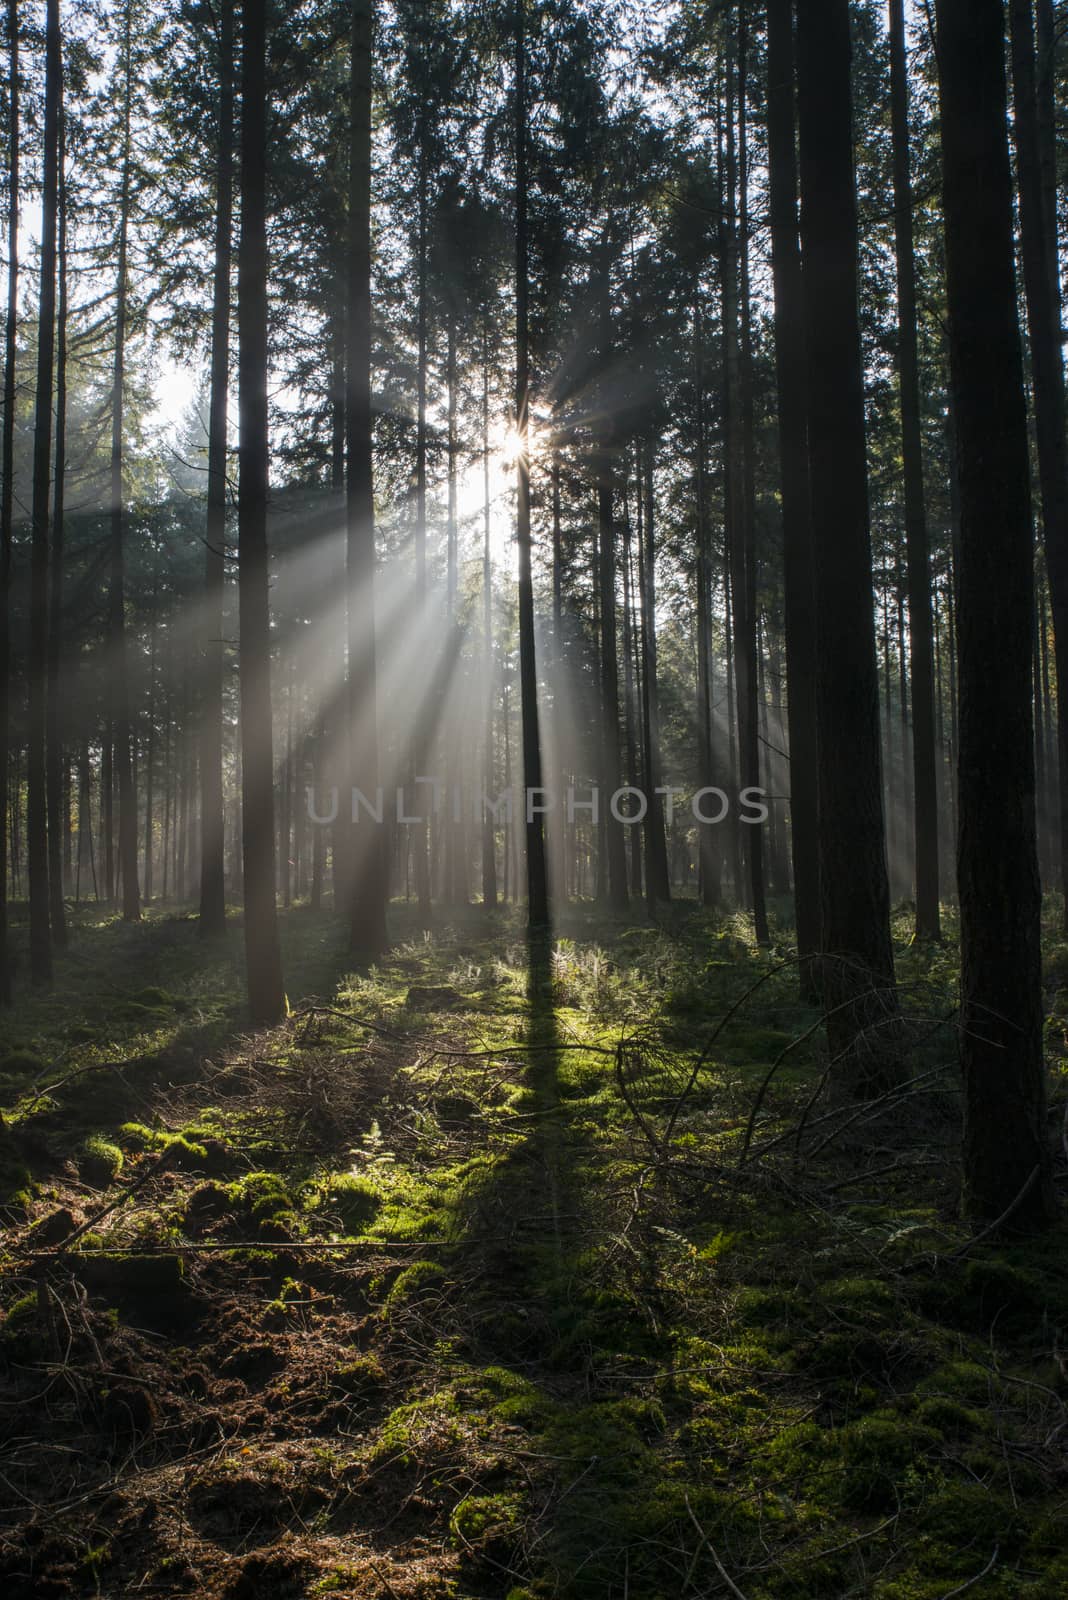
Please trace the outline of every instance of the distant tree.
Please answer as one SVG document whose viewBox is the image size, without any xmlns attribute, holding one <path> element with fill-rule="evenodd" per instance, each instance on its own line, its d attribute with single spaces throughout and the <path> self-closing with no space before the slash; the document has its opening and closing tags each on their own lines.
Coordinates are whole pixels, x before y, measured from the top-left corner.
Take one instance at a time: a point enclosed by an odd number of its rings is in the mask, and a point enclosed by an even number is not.
<svg viewBox="0 0 1068 1600">
<path fill-rule="evenodd" d="M 935 738 L 931 575 L 923 472 L 912 184 L 910 175 L 908 74 L 903 0 L 890 0 L 891 121 L 898 317 L 898 361 L 909 607 L 915 838 L 916 937 L 922 941 L 940 938 L 937 771 Z"/>
<path fill-rule="evenodd" d="M 526 0 L 515 0 L 515 78 L 514 91 L 516 259 L 515 268 L 516 323 L 515 424 L 517 439 L 517 519 L 520 682 L 524 784 L 529 792 L 543 786 L 535 645 L 531 530 L 530 467 L 529 240 L 528 229 Z M 546 928 L 549 922 L 547 866 L 543 817 L 535 805 L 526 804 L 525 813 L 528 907 L 528 921 L 534 931 Z"/>
<path fill-rule="evenodd" d="M 354 0 L 352 10 L 350 108 L 350 172 L 346 314 L 347 336 L 345 397 L 347 454 L 346 515 L 348 670 L 348 771 L 351 782 L 373 801 L 379 782 L 378 715 L 375 634 L 375 540 L 371 371 L 371 212 L 373 0 Z M 348 887 L 350 950 L 366 965 L 379 958 L 387 946 L 388 866 L 381 831 L 365 821 L 369 840 L 354 826 Z"/>
<path fill-rule="evenodd" d="M 267 299 L 268 263 L 266 228 L 266 60 L 268 0 L 242 0 L 240 220 L 238 263 L 239 512 L 238 519 L 242 789 L 242 841 L 246 966 L 249 1009 L 255 1025 L 274 1025 L 284 1012 L 284 998 L 275 891 L 275 847 L 267 524 L 269 473 Z"/>
<path fill-rule="evenodd" d="M 815 629 L 811 515 L 809 483 L 804 316 L 797 196 L 796 89 L 791 0 L 767 0 L 767 128 L 777 396 L 783 539 L 784 609 L 790 763 L 790 813 L 796 931 L 803 993 L 813 999 L 816 987 L 811 959 L 820 948 L 820 925 L 815 670 Z"/>
<path fill-rule="evenodd" d="M 36 983 L 48 983 L 53 978 L 48 875 L 46 772 L 46 704 L 49 544 L 53 383 L 54 377 L 58 179 L 58 140 L 62 69 L 59 0 L 47 0 L 45 47 L 46 59 L 43 137 L 42 210 L 38 312 L 38 348 L 31 509 L 32 537 L 29 645 L 28 649 L 27 856 L 29 887 L 31 979 Z"/>
<path fill-rule="evenodd" d="M 202 819 L 202 842 L 199 926 L 204 935 L 220 934 L 225 928 L 224 808 L 223 785 L 223 606 L 225 581 L 228 417 L 232 244 L 233 130 L 233 0 L 221 0 L 219 14 L 218 57 L 218 126 L 216 164 L 216 203 L 213 278 L 205 568 L 205 615 L 200 709 L 201 729 L 200 764 Z"/>
</svg>

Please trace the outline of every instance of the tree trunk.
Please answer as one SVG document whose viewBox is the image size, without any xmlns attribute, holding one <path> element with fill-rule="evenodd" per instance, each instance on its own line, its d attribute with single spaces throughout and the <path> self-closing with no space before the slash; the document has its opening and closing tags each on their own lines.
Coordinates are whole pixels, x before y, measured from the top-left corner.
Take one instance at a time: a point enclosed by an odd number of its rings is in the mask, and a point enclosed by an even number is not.
<svg viewBox="0 0 1068 1600">
<path fill-rule="evenodd" d="M 0 1005 L 9 1004 L 12 996 L 11 973 L 8 951 L 8 850 L 10 714 L 10 598 L 12 551 L 14 472 L 14 440 L 18 298 L 19 145 L 20 127 L 18 0 L 9 0 L 7 11 L 10 63 L 9 86 L 9 126 L 7 307 L 6 312 L 3 429 L 0 451 L 0 628 Z"/>
<path fill-rule="evenodd" d="M 200 887 L 199 932 L 207 937 L 222 933 L 225 927 L 225 889 L 223 795 L 223 685 L 224 675 L 223 614 L 226 530 L 228 403 L 232 237 L 233 139 L 233 0 L 221 0 L 219 54 L 219 128 L 217 153 L 205 567 L 205 630 L 203 642 L 200 744 L 202 839 Z"/>
<path fill-rule="evenodd" d="M 373 425 L 371 380 L 371 184 L 373 0 L 355 0 L 352 17 L 350 101 L 350 187 L 347 296 L 346 428 L 347 442 L 346 523 L 348 663 L 348 768 L 351 781 L 374 803 L 379 777 L 377 674 L 375 639 L 375 537 L 373 483 Z M 388 859 L 381 829 L 365 814 L 353 828 L 349 881 L 349 947 L 362 965 L 378 959 L 387 946 Z"/>
<path fill-rule="evenodd" d="M 108 612 L 108 678 L 113 762 L 119 797 L 118 852 L 124 920 L 135 921 L 140 917 L 137 853 L 137 808 L 132 773 L 131 740 L 125 618 L 125 520 L 123 457 L 125 351 L 128 308 L 128 241 L 132 177 L 132 59 L 132 0 L 127 0 L 124 19 L 123 54 L 124 97 L 123 106 L 123 135 L 116 296 L 116 320 L 111 405 L 111 519 Z"/>
<path fill-rule="evenodd" d="M 655 444 L 651 442 L 638 453 L 638 493 L 644 500 L 644 517 L 639 518 L 638 570 L 641 593 L 641 623 L 640 650 L 642 666 L 641 683 L 642 739 L 644 778 L 648 808 L 645 820 L 646 895 L 650 913 L 654 915 L 658 905 L 668 905 L 671 897 L 662 797 L 656 793 L 661 781 L 659 700 L 655 611 L 655 495 L 654 490 Z"/>
<path fill-rule="evenodd" d="M 957 615 L 959 662 L 959 827 L 957 861 L 961 928 L 961 1058 L 964 1098 L 964 1207 L 973 1219 L 997 1219 L 1011 1207 L 1013 1226 L 1039 1226 L 1054 1215 L 1050 1154 L 1046 1136 L 1040 936 L 1041 901 L 1036 850 L 1031 664 L 1033 563 L 1027 424 L 1015 281 L 1011 179 L 1007 143 L 1003 7 L 1000 0 L 937 0 L 948 320 L 961 512 Z"/>
<path fill-rule="evenodd" d="M 808 0 L 797 18 L 802 249 L 807 347 L 808 428 L 817 625 L 816 689 L 819 778 L 823 979 L 832 1054 L 848 1051 L 863 1031 L 884 1021 L 895 1005 L 880 765 L 878 687 L 873 615 L 862 358 L 858 305 L 857 213 L 853 163 L 849 0 Z M 890 1069 L 887 1051 L 850 1059 L 855 1086 L 863 1090 Z"/>
<path fill-rule="evenodd" d="M 908 113 L 908 83 L 903 0 L 890 0 L 891 115 L 898 312 L 898 363 L 901 418 L 911 668 L 916 912 L 915 929 L 918 940 L 937 940 L 940 936 L 937 781 L 934 723 L 933 659 L 929 547 L 925 506 L 921 441 L 919 372 Z"/>
<path fill-rule="evenodd" d="M 695 573 L 697 652 L 698 776 L 700 787 L 712 786 L 714 756 L 711 683 L 711 556 L 708 524 L 703 323 L 699 288 L 695 299 L 694 322 L 694 354 L 696 414 L 696 519 L 697 529 Z M 710 824 L 698 821 L 698 889 L 702 904 L 709 908 L 718 906 L 721 898 L 721 852 Z"/>
<path fill-rule="evenodd" d="M 1068 448 L 1062 351 L 1060 293 L 1055 264 L 1056 260 L 1056 218 L 1049 215 L 1045 196 L 1036 81 L 1035 44 L 1031 0 L 1010 0 L 1011 44 L 1015 141 L 1022 259 L 1030 343 L 1039 480 L 1046 561 L 1054 623 L 1054 646 L 1058 685 L 1058 747 L 1060 776 L 1059 849 L 1064 928 L 1068 929 Z M 1046 238 L 1052 225 L 1052 240 Z"/>
<path fill-rule="evenodd" d="M 483 642 L 484 720 L 482 839 L 482 900 L 486 909 L 495 909 L 498 901 L 495 828 L 493 817 L 485 803 L 487 798 L 495 799 L 493 629 L 493 595 L 492 591 L 489 408 L 489 331 L 487 322 L 483 337 L 482 368 L 483 548 Z"/>
<path fill-rule="evenodd" d="M 50 485 L 55 316 L 58 180 L 58 130 L 62 77 L 59 0 L 46 0 L 45 85 L 37 378 L 32 479 L 32 532 L 30 614 L 28 656 L 28 728 L 27 847 L 29 890 L 31 979 L 36 983 L 50 983 L 52 975 L 48 870 L 46 775 L 46 699 Z"/>
<path fill-rule="evenodd" d="M 516 255 L 516 432 L 518 441 L 517 482 L 518 602 L 523 779 L 527 792 L 543 787 L 537 689 L 531 549 L 529 433 L 529 352 L 528 307 L 529 298 L 525 1 L 516 0 L 515 161 Z M 531 930 L 543 930 L 550 924 L 543 815 L 528 804 L 525 808 L 528 908 L 528 919 Z"/>
<path fill-rule="evenodd" d="M 740 591 L 736 593 L 736 636 L 739 665 L 739 744 L 741 787 L 760 788 L 758 647 L 754 405 L 753 401 L 751 308 L 750 304 L 747 103 L 748 28 L 744 3 L 739 11 L 738 108 L 739 212 L 737 236 L 738 292 L 741 335 L 739 352 L 737 402 L 741 431 L 740 525 L 735 530 L 739 547 L 734 576 L 741 579 Z M 757 943 L 765 946 L 770 939 L 766 905 L 763 823 L 753 823 L 742 830 Z"/>
<path fill-rule="evenodd" d="M 817 998 L 816 972 L 812 960 L 820 944 L 820 902 L 818 841 L 813 554 L 808 465 L 804 307 L 798 225 L 794 74 L 791 0 L 767 0 L 769 198 L 774 296 L 775 349 L 784 561 L 784 614 L 790 771 L 790 817 L 796 927 L 802 994 L 809 1002 Z"/>
<path fill-rule="evenodd" d="M 614 510 L 615 446 L 608 403 L 601 403 L 604 419 L 597 457 L 597 483 L 599 550 L 601 731 L 602 760 L 600 805 L 607 858 L 609 902 L 613 911 L 624 914 L 628 906 L 625 844 L 622 826 L 609 805 L 621 781 L 620 717 L 616 609 L 617 546 Z M 601 243 L 602 259 L 599 271 L 600 325 L 599 358 L 606 377 L 611 357 L 611 321 L 608 236 Z"/>
<path fill-rule="evenodd" d="M 65 949 L 68 943 L 63 880 L 63 852 L 69 832 L 69 810 L 64 816 L 63 769 L 63 719 L 61 713 L 61 675 L 63 663 L 63 595 L 67 394 L 67 231 L 65 165 L 65 114 L 62 101 L 62 78 L 61 74 L 57 165 L 58 217 L 58 277 L 59 293 L 57 322 L 54 501 L 53 506 L 47 658 L 46 741 L 46 785 L 50 918 L 53 947 Z M 71 685 L 65 685 L 62 693 L 69 698 Z"/>
<path fill-rule="evenodd" d="M 269 467 L 267 375 L 266 106 L 266 0 L 244 0 L 241 90 L 241 224 L 238 260 L 239 356 L 239 513 L 238 524 L 242 789 L 242 844 L 246 962 L 249 1009 L 255 1025 L 274 1025 L 285 1008 L 275 893 L 272 727 L 267 525 Z"/>
</svg>

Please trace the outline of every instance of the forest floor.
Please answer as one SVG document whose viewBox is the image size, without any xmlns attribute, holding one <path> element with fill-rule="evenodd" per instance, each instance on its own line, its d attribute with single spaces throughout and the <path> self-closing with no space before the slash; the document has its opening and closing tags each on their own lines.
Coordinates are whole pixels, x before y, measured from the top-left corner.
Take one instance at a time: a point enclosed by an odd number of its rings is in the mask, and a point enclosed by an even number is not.
<svg viewBox="0 0 1068 1600">
<path fill-rule="evenodd" d="M 407 908 L 394 908 L 398 947 L 366 977 L 348 973 L 338 921 L 298 906 L 283 921 L 290 1016 L 270 1032 L 243 1029 L 241 927 L 205 943 L 190 916 L 154 916 L 135 929 L 83 909 L 50 994 L 26 994 L 0 1025 L 0 1201 L 7 1224 L 0 1260 L 0 1581 L 7 1597 L 189 1595 L 244 1600 L 335 1595 L 372 1600 L 681 1600 L 730 1595 L 746 1600 L 1062 1596 L 1068 1593 L 1068 1229 L 1011 1244 L 974 1236 L 955 1218 L 958 1117 L 952 1017 L 956 976 L 948 948 L 899 946 L 904 1016 L 891 1041 L 902 1079 L 870 1105 L 846 1098 L 826 1072 L 818 1014 L 799 1001 L 796 966 L 749 943 L 744 922 L 677 912 L 669 927 L 623 926 L 575 909 L 547 946 L 529 948 L 513 912 L 463 911 L 424 937 Z M 1068 1095 L 1068 947 L 1049 943 L 1047 973 L 1057 1127 Z"/>
</svg>

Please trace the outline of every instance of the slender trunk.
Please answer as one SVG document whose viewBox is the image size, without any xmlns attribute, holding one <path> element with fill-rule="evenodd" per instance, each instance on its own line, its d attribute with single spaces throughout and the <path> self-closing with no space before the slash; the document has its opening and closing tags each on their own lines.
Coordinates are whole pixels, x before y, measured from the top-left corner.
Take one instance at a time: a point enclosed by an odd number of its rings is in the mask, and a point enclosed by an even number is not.
<svg viewBox="0 0 1068 1600">
<path fill-rule="evenodd" d="M 744 788 L 759 788 L 760 780 L 755 460 L 755 433 L 752 368 L 752 338 L 749 269 L 749 236 L 747 101 L 748 29 L 744 3 L 739 10 L 738 108 L 739 207 L 737 292 L 740 303 L 741 335 L 738 364 L 738 408 L 741 430 L 740 526 L 736 529 L 740 549 L 735 571 L 742 584 L 736 599 L 736 632 L 739 666 L 739 745 L 741 782 Z M 742 830 L 757 943 L 765 946 L 770 939 L 766 905 L 763 823 L 753 823 Z"/>
<path fill-rule="evenodd" d="M 153 587 L 148 670 L 147 731 L 145 758 L 144 876 L 144 897 L 146 905 L 151 902 L 154 885 L 153 860 L 155 748 L 156 674 L 158 639 L 157 615 L 158 597 L 158 586 L 155 582 Z"/>
<path fill-rule="evenodd" d="M 64 816 L 63 793 L 63 719 L 61 715 L 65 490 L 67 393 L 67 258 L 66 235 L 65 126 L 61 78 L 58 143 L 58 302 L 56 368 L 55 464 L 47 656 L 46 739 L 46 788 L 49 868 L 49 896 L 52 939 L 55 948 L 65 948 L 68 943 L 63 880 L 63 849 L 69 833 L 69 810 Z M 63 696 L 70 696 L 71 685 L 64 685 Z"/>
<path fill-rule="evenodd" d="M 599 444 L 597 460 L 597 485 L 599 541 L 600 651 L 602 786 L 600 801 L 606 851 L 609 901 L 614 912 L 625 913 L 628 903 L 625 845 L 622 826 L 609 804 L 620 784 L 621 766 L 616 601 L 617 552 L 614 507 L 616 446 L 609 421 L 605 423 Z M 599 271 L 600 326 L 599 355 L 603 370 L 607 372 L 611 354 L 611 320 L 608 235 L 601 243 L 602 259 Z M 612 416 L 608 404 L 601 405 L 606 420 Z"/>
<path fill-rule="evenodd" d="M 908 583 L 912 715 L 916 914 L 915 929 L 918 940 L 935 940 L 940 937 L 937 772 L 935 744 L 930 562 L 922 463 L 915 267 L 909 149 L 908 82 L 903 0 L 890 0 L 891 112 L 898 312 L 898 358 Z"/>
<path fill-rule="evenodd" d="M 1058 684 L 1058 743 L 1060 778 L 1060 875 L 1063 900 L 1063 926 L 1068 930 L 1068 448 L 1061 336 L 1060 286 L 1050 260 L 1056 261 L 1056 216 L 1050 216 L 1046 201 L 1036 79 L 1035 44 L 1031 0 L 1010 0 L 1010 14 L 1015 146 L 1018 181 L 1021 248 L 1030 345 L 1039 481 L 1046 562 L 1054 622 L 1054 647 Z"/>
<path fill-rule="evenodd" d="M 62 75 L 59 0 L 47 0 L 44 123 L 37 379 L 32 480 L 32 535 L 30 613 L 28 657 L 28 727 L 27 844 L 30 926 L 30 970 L 33 983 L 49 983 L 52 976 L 48 866 L 46 780 L 46 698 L 51 447 L 54 362 L 58 181 L 58 130 Z"/>
<path fill-rule="evenodd" d="M 359 787 L 373 804 L 379 780 L 379 758 L 375 624 L 375 539 L 373 477 L 373 419 L 371 385 L 371 198 L 372 62 L 374 27 L 374 0 L 355 0 L 352 17 L 350 99 L 350 188 L 347 294 L 346 426 L 347 447 L 346 528 L 348 663 L 349 784 Z M 363 965 L 378 959 L 387 946 L 388 860 L 382 830 L 367 817 L 353 827 L 349 885 L 349 941 L 351 950 Z"/>
<path fill-rule="evenodd" d="M 865 433 L 863 369 L 858 306 L 857 202 L 853 163 L 849 0 L 808 0 L 798 17 L 801 226 L 808 362 L 808 423 L 817 620 L 817 724 L 819 761 L 823 979 L 832 1054 L 848 1051 L 857 1088 L 864 1089 L 892 1069 L 887 1051 L 875 1051 L 864 1061 L 850 1049 L 861 1032 L 885 1019 L 895 1003 L 880 765 L 878 685 L 874 630 Z"/>
<path fill-rule="evenodd" d="M 775 310 L 774 316 L 784 563 L 784 612 L 790 769 L 790 822 L 796 928 L 803 998 L 816 999 L 815 968 L 810 958 L 818 952 L 820 939 L 813 558 L 808 466 L 804 308 L 798 223 L 794 75 L 791 0 L 767 0 L 769 197 Z"/>
<path fill-rule="evenodd" d="M 696 514 L 697 531 L 695 575 L 697 652 L 698 779 L 701 787 L 712 787 L 714 758 L 711 683 L 711 556 L 708 524 L 703 321 L 698 290 L 694 315 L 694 353 L 696 404 Z M 699 894 L 703 904 L 710 908 L 719 905 L 721 894 L 721 854 L 710 823 L 698 822 Z"/>
<path fill-rule="evenodd" d="M 0 451 L 0 638 L 0 1006 L 11 1003 L 11 973 L 8 952 L 8 841 L 10 720 L 10 600 L 13 518 L 15 405 L 18 297 L 18 254 L 20 109 L 18 0 L 8 0 L 7 17 L 10 67 L 8 95 L 9 124 L 8 131 L 9 165 L 7 192 L 8 232 L 7 294 L 2 445 Z"/>
<path fill-rule="evenodd" d="M 528 792 L 543 787 L 538 709 L 532 573 L 529 438 L 529 340 L 528 321 L 529 277 L 525 0 L 516 0 L 515 151 L 516 271 L 516 391 L 515 422 L 519 446 L 517 461 L 517 519 L 520 686 L 524 784 Z M 528 804 L 525 809 L 528 905 L 528 921 L 532 930 L 546 929 L 550 920 L 543 816 Z"/>
<path fill-rule="evenodd" d="M 486 797 L 495 797 L 493 630 L 493 595 L 492 591 L 489 412 L 489 333 L 488 321 L 483 333 L 482 368 L 483 558 L 483 643 L 484 721 L 482 845 L 482 899 L 486 909 L 495 909 L 498 900 L 494 819 L 485 804 Z"/>
<path fill-rule="evenodd" d="M 657 790 L 661 783 L 659 698 L 657 667 L 655 576 L 655 444 L 651 442 L 639 451 L 639 496 L 644 496 L 644 516 L 639 519 L 638 571 L 641 594 L 641 662 L 644 780 L 648 805 L 645 821 L 646 894 L 650 912 L 654 915 L 658 905 L 670 903 L 670 882 L 665 833 L 663 801 Z"/>
<path fill-rule="evenodd" d="M 960 683 L 958 884 L 960 897 L 962 1010 L 959 1036 L 964 1098 L 964 1207 L 973 1219 L 997 1219 L 1011 1207 L 1013 1227 L 1040 1227 L 1056 1213 L 1046 1121 L 1040 934 L 1041 899 L 1036 851 L 1031 666 L 1033 558 L 1027 425 L 1014 264 L 1012 191 L 1007 136 L 1003 6 L 1000 0 L 937 0 L 948 320 L 961 510 L 957 621 Z"/>
<path fill-rule="evenodd" d="M 221 0 L 219 54 L 219 126 L 217 155 L 205 565 L 205 631 L 203 640 L 200 751 L 202 840 L 199 918 L 199 932 L 208 937 L 225 929 L 225 890 L 223 796 L 223 685 L 224 675 L 223 610 L 225 579 L 228 407 L 232 234 L 233 143 L 233 0 Z"/>
<path fill-rule="evenodd" d="M 255 1025 L 274 1025 L 284 1012 L 284 999 L 275 892 L 272 728 L 267 523 L 269 464 L 267 380 L 266 99 L 266 0 L 244 0 L 241 92 L 241 222 L 238 264 L 239 351 L 239 517 L 238 522 L 242 792 L 242 844 L 245 938 L 249 1008 Z"/>
<path fill-rule="evenodd" d="M 428 157 L 424 142 L 419 154 L 417 331 L 417 383 L 415 517 L 416 606 L 420 633 L 427 624 L 427 373 L 428 347 Z M 415 878 L 420 918 L 424 929 L 429 928 L 431 915 L 431 886 L 429 852 L 429 822 L 425 820 L 411 825 L 415 865 Z M 423 751 L 415 749 L 413 777 L 417 774 Z"/>
<path fill-rule="evenodd" d="M 111 405 L 111 517 L 108 616 L 108 680 L 112 730 L 113 761 L 119 797 L 118 849 L 124 920 L 137 921 L 140 915 L 137 857 L 136 795 L 133 786 L 125 613 L 125 517 L 123 465 L 125 351 L 128 311 L 128 242 L 132 181 L 132 0 L 127 0 L 124 19 L 122 143 L 119 229 L 117 254 L 116 318 Z"/>
</svg>

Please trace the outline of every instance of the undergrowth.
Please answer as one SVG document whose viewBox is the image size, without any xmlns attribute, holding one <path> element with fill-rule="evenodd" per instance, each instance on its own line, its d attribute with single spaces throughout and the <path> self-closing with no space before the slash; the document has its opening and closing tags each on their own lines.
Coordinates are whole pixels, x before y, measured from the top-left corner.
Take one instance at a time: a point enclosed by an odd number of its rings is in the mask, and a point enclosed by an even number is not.
<svg viewBox="0 0 1068 1600">
<path fill-rule="evenodd" d="M 4 1525 L 0 1569 L 9 1595 L 240 1594 L 611 1600 L 741 1593 L 748 1600 L 937 1600 L 953 1591 L 1052 1600 L 1068 1591 L 1063 1440 L 1068 1437 L 1064 1228 L 1032 1242 L 972 1239 L 956 1217 L 955 970 L 950 947 L 910 947 L 899 919 L 902 1014 L 890 1047 L 902 1071 L 880 1103 L 859 1107 L 826 1070 L 818 1014 L 803 1002 L 788 944 L 758 952 L 746 921 L 678 912 L 662 927 L 616 925 L 586 910 L 569 913 L 550 943 L 530 947 L 512 914 L 464 911 L 426 937 L 395 907 L 396 947 L 372 972 L 348 972 L 339 923 L 297 906 L 284 920 L 290 1015 L 277 1030 L 242 1031 L 240 930 L 206 944 L 189 918 L 154 918 L 137 930 L 83 914 L 52 992 L 21 997 L 0 1038 L 0 1202 L 3 1206 Z M 1068 1067 L 1068 949 L 1050 932 L 1046 961 L 1053 1113 L 1063 1117 Z"/>
</svg>

